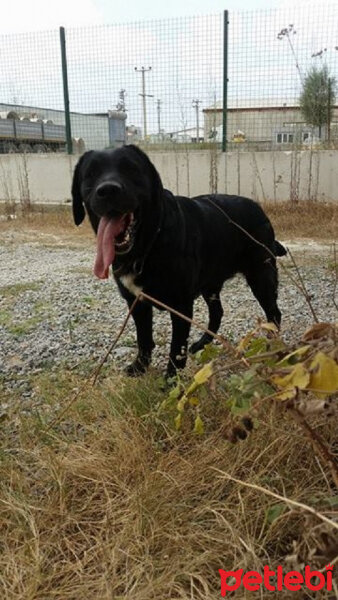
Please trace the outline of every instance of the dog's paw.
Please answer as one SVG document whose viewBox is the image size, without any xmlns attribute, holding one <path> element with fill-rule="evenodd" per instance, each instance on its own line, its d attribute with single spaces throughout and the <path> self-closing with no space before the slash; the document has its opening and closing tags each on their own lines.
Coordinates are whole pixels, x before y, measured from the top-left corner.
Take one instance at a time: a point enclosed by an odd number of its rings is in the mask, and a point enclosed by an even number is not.
<svg viewBox="0 0 338 600">
<path fill-rule="evenodd" d="M 189 353 L 191 354 L 195 354 L 201 350 L 203 350 L 203 349 L 207 342 L 203 342 L 205 341 L 201 339 L 194 343 L 189 347 Z"/>
<path fill-rule="evenodd" d="M 136 377 L 140 376 L 146 372 L 147 368 L 147 367 L 143 362 L 136 358 L 134 362 L 129 365 L 124 369 L 124 371 L 126 375 L 132 377 Z"/>
<path fill-rule="evenodd" d="M 189 349 L 189 353 L 191 354 L 195 354 L 196 353 L 203 348 L 200 343 L 199 341 L 196 342 L 190 345 Z"/>
<path fill-rule="evenodd" d="M 169 363 L 164 377 L 165 377 L 165 380 L 167 383 L 176 378 L 177 371 L 175 366 L 171 363 Z"/>
<path fill-rule="evenodd" d="M 161 387 L 162 391 L 166 391 L 170 390 L 178 385 L 178 378 L 176 374 L 170 373 L 166 373 L 163 378 L 161 383 Z"/>
<path fill-rule="evenodd" d="M 197 341 L 192 344 L 189 348 L 189 352 L 190 354 L 194 354 L 204 349 L 205 345 L 209 344 L 212 340 L 211 336 L 207 334 L 203 334 L 201 338 Z"/>
</svg>

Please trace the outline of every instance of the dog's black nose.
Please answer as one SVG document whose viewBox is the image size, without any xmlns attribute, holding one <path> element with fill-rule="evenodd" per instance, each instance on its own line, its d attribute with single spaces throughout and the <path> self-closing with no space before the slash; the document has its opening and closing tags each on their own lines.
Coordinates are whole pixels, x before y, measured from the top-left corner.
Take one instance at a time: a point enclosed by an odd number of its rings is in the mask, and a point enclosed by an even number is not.
<svg viewBox="0 0 338 600">
<path fill-rule="evenodd" d="M 123 188 L 121 184 L 119 182 L 115 181 L 113 182 L 106 182 L 99 184 L 99 185 L 96 189 L 96 195 L 98 199 L 107 200 L 115 196 L 117 192 L 121 192 Z"/>
</svg>

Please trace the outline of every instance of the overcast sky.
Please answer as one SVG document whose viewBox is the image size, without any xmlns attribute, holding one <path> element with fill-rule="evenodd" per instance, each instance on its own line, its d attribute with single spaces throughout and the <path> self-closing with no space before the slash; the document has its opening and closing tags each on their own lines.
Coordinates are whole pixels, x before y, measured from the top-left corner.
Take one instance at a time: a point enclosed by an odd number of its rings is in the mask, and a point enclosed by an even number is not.
<svg viewBox="0 0 338 600">
<path fill-rule="evenodd" d="M 154 19 L 177 17 L 188 15 L 196 15 L 217 13 L 226 9 L 230 11 L 239 10 L 246 10 L 269 9 L 313 4 L 319 4 L 316 0 L 266 0 L 173 0 L 167 2 L 156 0 L 59 0 L 55 1 L 39 0 L 16 0 L 12 2 L 8 2 L 1 12 L 0 27 L 0 33 L 21 32 L 53 28 L 60 26 L 78 26 L 100 24 L 107 24 Z M 320 5 L 332 3 L 332 0 L 319 0 Z"/>
</svg>

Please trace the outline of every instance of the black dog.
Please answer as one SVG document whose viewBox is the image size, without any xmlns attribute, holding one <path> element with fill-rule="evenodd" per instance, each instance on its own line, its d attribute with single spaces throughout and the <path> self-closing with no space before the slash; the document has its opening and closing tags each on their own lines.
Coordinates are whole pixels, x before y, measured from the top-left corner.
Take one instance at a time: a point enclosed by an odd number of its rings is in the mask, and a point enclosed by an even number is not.
<svg viewBox="0 0 338 600">
<path fill-rule="evenodd" d="M 99 278 L 108 278 L 110 264 L 120 292 L 130 307 L 141 290 L 187 316 L 192 317 L 194 299 L 201 294 L 209 307 L 209 330 L 217 333 L 223 313 L 220 298 L 220 293 L 224 282 L 238 272 L 242 273 L 269 320 L 280 326 L 281 315 L 277 302 L 278 279 L 275 256 L 283 256 L 287 251 L 275 238 L 271 224 L 260 206 L 252 200 L 238 196 L 222 195 L 203 195 L 192 199 L 176 196 L 164 189 L 158 173 L 148 157 L 137 147 L 130 145 L 115 150 L 91 151 L 84 154 L 76 166 L 72 188 L 74 221 L 78 226 L 85 217 L 84 205 L 97 236 L 97 254 L 94 272 Z M 144 372 L 149 365 L 154 344 L 152 330 L 152 305 L 143 299 L 136 304 L 133 314 L 137 332 L 138 352 L 137 358 L 127 369 L 128 374 L 135 375 Z M 177 369 L 185 366 L 190 323 L 172 314 L 172 337 L 167 375 L 172 376 Z M 205 333 L 190 349 L 195 353 L 213 338 Z"/>
</svg>

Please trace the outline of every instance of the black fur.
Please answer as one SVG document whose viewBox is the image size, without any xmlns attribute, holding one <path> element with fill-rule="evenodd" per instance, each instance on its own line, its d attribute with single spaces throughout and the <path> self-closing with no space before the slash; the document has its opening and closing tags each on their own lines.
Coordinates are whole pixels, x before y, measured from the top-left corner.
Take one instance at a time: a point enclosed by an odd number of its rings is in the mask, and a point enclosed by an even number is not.
<svg viewBox="0 0 338 600">
<path fill-rule="evenodd" d="M 126 146 L 120 149 L 86 153 L 76 166 L 72 188 L 74 221 L 78 226 L 85 217 L 84 205 L 95 232 L 102 216 L 112 216 L 132 212 L 136 219 L 133 247 L 125 254 L 116 256 L 113 264 L 114 274 L 120 292 L 130 307 L 135 297 L 122 281 L 123 276 L 132 276 L 134 284 L 150 295 L 189 317 L 193 316 L 193 301 L 201 294 L 209 307 L 209 330 L 217 333 L 223 315 L 220 294 L 224 282 L 239 272 L 244 275 L 253 293 L 264 310 L 267 319 L 280 326 L 281 314 L 277 304 L 278 277 L 275 256 L 283 256 L 287 251 L 275 238 L 271 224 L 261 207 L 253 201 L 244 197 L 228 195 L 202 195 L 191 199 L 174 195 L 163 188 L 161 180 L 155 168 L 147 156 L 136 146 Z M 150 362 L 154 345 L 152 331 L 152 305 L 143 300 L 137 303 L 133 315 L 137 331 L 138 357 L 126 370 L 132 375 L 144 372 Z M 172 337 L 167 374 L 171 376 L 186 364 L 186 353 L 190 324 L 172 314 Z M 195 353 L 211 340 L 211 336 L 204 334 L 190 349 Z M 99 195 L 97 189 L 108 183 L 111 187 L 111 194 Z"/>
</svg>

